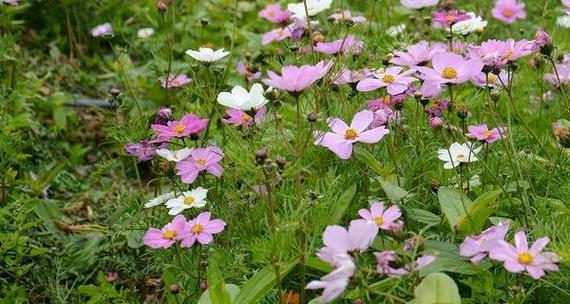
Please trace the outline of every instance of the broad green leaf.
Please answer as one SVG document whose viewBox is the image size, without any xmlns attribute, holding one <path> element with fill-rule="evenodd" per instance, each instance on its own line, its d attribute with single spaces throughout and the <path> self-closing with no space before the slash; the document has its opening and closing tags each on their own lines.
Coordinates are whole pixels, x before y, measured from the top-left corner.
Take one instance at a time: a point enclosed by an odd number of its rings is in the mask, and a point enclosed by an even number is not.
<svg viewBox="0 0 570 304">
<path fill-rule="evenodd" d="M 388 198 L 392 201 L 399 202 L 410 197 L 410 195 L 407 191 L 403 189 L 394 182 L 388 181 L 382 178 L 378 177 L 377 179 L 380 183 Z"/>
<path fill-rule="evenodd" d="M 325 273 L 328 273 L 332 271 L 332 267 L 329 263 L 325 262 L 318 258 L 312 257 L 306 259 L 306 266 L 314 269 L 319 270 Z"/>
<path fill-rule="evenodd" d="M 367 166 L 372 170 L 379 175 L 384 177 L 390 175 L 394 169 L 384 167 L 370 152 L 363 147 L 355 146 L 354 151 L 356 159 L 361 162 Z"/>
<path fill-rule="evenodd" d="M 332 224 L 336 224 L 340 222 L 346 211 L 349 205 L 352 201 L 355 195 L 357 187 L 353 185 L 344 192 L 337 200 L 334 205 L 333 212 L 331 215 L 329 223 Z"/>
<path fill-rule="evenodd" d="M 473 234 L 480 232 L 489 216 L 497 210 L 497 199 L 502 192 L 502 190 L 494 190 L 482 194 L 473 202 L 467 212 L 468 216 L 463 216 L 460 221 L 457 227 L 457 231 L 460 236 L 463 236 Z"/>
<path fill-rule="evenodd" d="M 456 283 L 450 277 L 443 273 L 433 273 L 424 278 L 414 291 L 414 297 L 413 304 L 461 304 L 461 300 Z"/>
<path fill-rule="evenodd" d="M 51 200 L 41 200 L 37 199 L 39 200 L 34 200 L 36 203 L 34 210 L 35 214 L 42 220 L 46 228 L 52 233 L 58 233 L 59 229 L 57 223 L 61 221 L 63 216 L 58 207 L 55 201 Z"/>
<path fill-rule="evenodd" d="M 211 261 L 208 269 L 207 275 L 208 279 L 208 294 L 210 299 L 212 303 L 221 304 L 231 304 L 231 298 L 230 294 L 227 289 L 226 291 L 224 279 L 216 263 Z"/>
<path fill-rule="evenodd" d="M 431 224 L 436 225 L 440 223 L 442 219 L 438 216 L 426 210 L 415 208 L 409 208 L 411 209 L 406 209 L 406 214 L 412 219 L 418 222 L 426 224 Z"/>
<path fill-rule="evenodd" d="M 438 197 L 441 209 L 448 221 L 452 230 L 456 230 L 457 226 L 465 215 L 467 210 L 471 207 L 472 201 L 464 194 L 455 189 L 447 187 L 440 187 L 438 191 Z"/>
<path fill-rule="evenodd" d="M 230 299 L 231 303 L 234 303 L 234 301 L 240 291 L 240 289 L 237 285 L 231 284 L 225 284 L 224 287 L 225 291 L 230 295 Z M 197 304 L 214 304 L 217 302 L 214 302 L 210 296 L 208 288 L 201 296 Z"/>
<path fill-rule="evenodd" d="M 246 282 L 237 296 L 233 304 L 257 304 L 276 284 L 276 278 L 272 267 L 263 269 L 257 273 Z M 297 260 L 296 260 L 284 264 L 280 272 L 281 277 L 284 278 L 293 268 L 297 264 Z"/>
</svg>

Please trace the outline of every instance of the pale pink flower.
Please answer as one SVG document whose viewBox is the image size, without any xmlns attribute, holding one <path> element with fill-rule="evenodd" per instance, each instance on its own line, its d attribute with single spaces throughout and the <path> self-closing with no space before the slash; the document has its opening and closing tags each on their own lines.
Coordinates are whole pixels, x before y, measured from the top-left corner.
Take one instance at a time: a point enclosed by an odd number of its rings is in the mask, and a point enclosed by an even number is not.
<svg viewBox="0 0 570 304">
<path fill-rule="evenodd" d="M 486 74 L 482 72 L 474 74 L 471 78 L 471 82 L 477 86 L 482 88 L 488 87 L 493 88 L 501 86 L 504 84 L 508 86 L 510 78 L 507 71 L 501 69 L 499 75 L 490 72 Z"/>
<path fill-rule="evenodd" d="M 311 281 L 305 288 L 310 290 L 319 289 L 323 289 L 323 293 L 319 298 L 319 303 L 328 303 L 341 296 L 342 296 L 347 287 L 350 282 L 350 279 L 356 270 L 356 266 L 352 258 L 346 253 L 343 254 L 339 253 L 335 259 L 336 263 L 334 266 L 333 271 L 317 280 Z"/>
<path fill-rule="evenodd" d="M 492 226 L 484 231 L 480 235 L 466 237 L 458 249 L 461 256 L 470 257 L 472 263 L 477 264 L 489 254 L 490 250 L 496 246 L 501 241 L 503 241 L 509 228 L 509 222 L 502 222 L 495 226 Z"/>
<path fill-rule="evenodd" d="M 318 42 L 314 48 L 316 52 L 332 55 L 340 53 L 345 54 L 352 54 L 356 55 L 361 53 L 364 46 L 363 42 L 355 39 L 354 35 L 348 35 L 346 38 L 337 40 L 330 42 Z"/>
<path fill-rule="evenodd" d="M 113 34 L 113 29 L 111 24 L 109 23 L 104 23 L 93 28 L 90 32 L 93 37 L 100 37 L 109 36 Z"/>
<path fill-rule="evenodd" d="M 156 155 L 157 147 L 154 146 L 147 141 L 143 141 L 139 143 L 131 143 L 125 144 L 124 148 L 128 153 L 133 155 L 137 157 L 139 161 L 147 161 L 153 158 L 154 155 Z"/>
<path fill-rule="evenodd" d="M 419 257 L 416 261 L 410 264 L 407 264 L 402 267 L 395 266 L 399 259 L 395 251 L 390 250 L 374 253 L 377 263 L 377 271 L 390 277 L 401 277 L 408 274 L 413 271 L 417 271 L 434 262 L 436 257 L 432 255 L 427 255 Z"/>
<path fill-rule="evenodd" d="M 412 82 L 417 81 L 417 79 L 413 77 L 409 76 L 415 71 L 412 70 L 403 71 L 403 68 L 397 66 L 388 68 L 382 73 L 375 73 L 373 78 L 366 78 L 360 81 L 356 87 L 356 90 L 366 92 L 378 89 L 386 86 L 388 94 L 393 95 L 397 95 L 405 92 L 409 87 Z"/>
<path fill-rule="evenodd" d="M 176 76 L 172 74 L 171 74 L 166 78 L 162 77 L 160 78 L 161 86 L 164 88 L 174 88 L 186 85 L 187 84 L 192 82 L 192 79 L 187 76 L 188 75 L 182 74 Z"/>
<path fill-rule="evenodd" d="M 558 271 L 559 269 L 555 263 L 559 262 L 559 257 L 553 252 L 541 252 L 549 242 L 549 238 L 545 237 L 539 239 L 529 248 L 526 235 L 524 231 L 518 231 L 514 237 L 515 246 L 501 240 L 495 247 L 490 250 L 489 257 L 492 259 L 504 262 L 504 266 L 507 271 L 515 273 L 526 271 L 533 279 L 538 279 L 545 275 L 545 270 L 552 271 Z"/>
<path fill-rule="evenodd" d="M 316 138 L 315 145 L 320 145 L 329 149 L 342 159 L 348 159 L 352 154 L 353 144 L 359 142 L 371 144 L 379 141 L 390 131 L 383 126 L 371 129 L 369 127 L 373 121 L 374 113 L 368 110 L 363 110 L 363 111 L 356 113 L 350 126 L 340 119 L 336 118 L 328 118 L 328 125 L 333 132 L 320 132 L 316 133 Z"/>
<path fill-rule="evenodd" d="M 299 67 L 295 66 L 283 66 L 281 72 L 281 76 L 272 71 L 268 71 L 268 78 L 262 80 L 266 85 L 292 93 L 300 93 L 324 77 L 328 72 L 332 66 L 332 61 L 321 61 L 314 66 L 310 65 L 304 65 Z"/>
<path fill-rule="evenodd" d="M 369 69 L 366 68 L 358 70 L 350 70 L 347 68 L 343 68 L 337 75 L 330 77 L 335 80 L 332 82 L 336 85 L 343 85 L 349 83 L 355 83 L 361 80 L 372 76 L 373 72 Z"/>
<path fill-rule="evenodd" d="M 432 13 L 432 23 L 434 24 L 441 25 L 445 27 L 449 27 L 461 21 L 468 20 L 472 17 L 467 14 L 459 12 L 456 10 L 452 10 L 450 11 L 440 11 Z"/>
<path fill-rule="evenodd" d="M 203 245 L 207 245 L 213 241 L 213 235 L 222 232 L 227 224 L 222 220 L 218 219 L 210 220 L 211 214 L 210 212 L 201 212 L 196 218 L 191 220 L 187 222 L 186 226 L 186 230 L 181 239 L 180 247 L 185 248 L 193 246 L 196 241 Z"/>
<path fill-rule="evenodd" d="M 209 119 L 202 119 L 198 116 L 194 114 L 187 114 L 179 121 L 169 121 L 166 125 L 160 124 L 155 124 L 151 125 L 151 128 L 159 133 L 157 137 L 151 141 L 151 143 L 168 141 L 171 137 L 179 138 L 183 138 L 191 135 L 192 134 L 197 134 L 203 130 L 207 126 Z"/>
<path fill-rule="evenodd" d="M 518 19 L 525 19 L 527 15 L 524 9 L 525 4 L 516 0 L 497 0 L 493 9 L 492 10 L 492 15 L 497 19 L 510 24 L 514 23 Z"/>
<path fill-rule="evenodd" d="M 181 178 L 182 182 L 189 184 L 193 183 L 201 172 L 205 171 L 217 177 L 221 176 L 223 173 L 223 168 L 220 164 L 220 162 L 224 157 L 223 151 L 217 147 L 211 146 L 204 148 L 197 148 L 193 149 L 190 156 L 186 159 L 181 161 L 176 164 L 177 173 Z"/>
<path fill-rule="evenodd" d="M 260 78 L 262 74 L 261 71 L 257 71 L 251 70 L 251 66 L 249 65 L 244 64 L 243 62 L 239 62 L 237 65 L 237 70 L 239 74 L 245 76 L 248 81 L 251 81 Z"/>
<path fill-rule="evenodd" d="M 276 24 L 282 24 L 286 22 L 292 14 L 287 9 L 283 10 L 282 10 L 280 5 L 278 4 L 268 4 L 265 8 L 258 13 L 258 16 Z"/>
<path fill-rule="evenodd" d="M 384 204 L 380 202 L 375 202 L 371 204 L 370 210 L 366 209 L 360 209 L 358 212 L 361 217 L 369 222 L 373 223 L 380 229 L 385 230 L 389 230 L 396 222 L 401 216 L 401 212 L 398 206 L 394 205 L 384 210 Z"/>
<path fill-rule="evenodd" d="M 421 74 L 421 76 L 427 83 L 450 84 L 458 84 L 463 83 L 469 80 L 473 74 L 481 72 L 483 65 L 481 61 L 477 59 L 472 59 L 466 60 L 461 56 L 451 52 L 441 53 L 434 56 L 432 63 L 433 68 L 421 67 L 416 67 Z"/>
<path fill-rule="evenodd" d="M 503 135 L 506 131 L 506 127 L 501 127 L 490 129 L 488 127 L 485 123 L 481 125 L 476 125 L 468 126 L 468 131 L 470 132 L 465 135 L 469 138 L 475 139 L 482 142 L 488 143 L 492 143 L 502 138 Z"/>
<path fill-rule="evenodd" d="M 558 87 L 562 85 L 566 85 L 570 84 L 570 61 L 569 63 L 563 64 L 557 64 L 555 65 L 558 73 L 558 77 L 556 76 L 555 72 L 551 73 L 546 73 L 542 78 L 553 86 Z M 558 79 L 559 78 L 560 79 L 560 83 L 559 84 Z"/>
<path fill-rule="evenodd" d="M 406 46 L 406 51 L 397 51 L 393 52 L 394 56 L 390 61 L 390 63 L 398 65 L 412 67 L 425 65 L 437 54 L 446 52 L 447 48 L 446 44 L 440 43 L 435 43 L 431 44 L 426 41 L 421 41 L 413 45 Z"/>
<path fill-rule="evenodd" d="M 348 10 L 343 10 L 345 11 L 335 13 L 330 16 L 329 18 L 336 22 L 338 22 L 344 20 L 349 20 L 353 22 L 354 23 L 361 23 L 366 22 L 367 18 L 360 16 L 352 16 L 351 12 Z"/>
<path fill-rule="evenodd" d="M 160 248 L 168 248 L 174 244 L 177 240 L 181 240 L 184 236 L 188 228 L 186 220 L 183 215 L 178 215 L 171 221 L 173 222 L 167 224 L 161 229 L 150 228 L 147 232 L 144 237 L 144 244 L 150 247 L 155 249 Z"/>
<path fill-rule="evenodd" d="M 236 126 L 252 126 L 255 121 L 256 126 L 260 126 L 266 113 L 266 107 L 264 106 L 259 109 L 259 110 L 255 111 L 255 115 L 252 117 L 250 112 L 249 115 L 246 111 L 230 108 L 226 110 L 226 114 L 230 117 L 226 119 L 222 119 L 223 124 L 228 124 Z"/>
<path fill-rule="evenodd" d="M 405 7 L 412 9 L 420 9 L 437 5 L 437 4 L 439 0 L 400 0 L 400 4 Z"/>
</svg>

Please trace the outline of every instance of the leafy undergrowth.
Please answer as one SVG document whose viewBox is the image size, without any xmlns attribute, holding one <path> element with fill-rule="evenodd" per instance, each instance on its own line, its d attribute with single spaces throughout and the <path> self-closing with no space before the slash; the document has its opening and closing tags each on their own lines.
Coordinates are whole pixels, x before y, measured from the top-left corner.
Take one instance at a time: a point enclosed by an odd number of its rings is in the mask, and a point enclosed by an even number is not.
<svg viewBox="0 0 570 304">
<path fill-rule="evenodd" d="M 0 303 L 365 303 L 566 303 L 570 297 L 570 221 L 570 107 L 569 1 L 526 1 L 524 9 L 507 1 L 439 1 L 420 0 L 334 1 L 318 0 L 269 6 L 266 1 L 79 1 L 0 0 Z M 305 9 L 310 13 L 311 26 L 307 26 Z M 413 3 L 426 7 L 413 10 Z"/>
</svg>

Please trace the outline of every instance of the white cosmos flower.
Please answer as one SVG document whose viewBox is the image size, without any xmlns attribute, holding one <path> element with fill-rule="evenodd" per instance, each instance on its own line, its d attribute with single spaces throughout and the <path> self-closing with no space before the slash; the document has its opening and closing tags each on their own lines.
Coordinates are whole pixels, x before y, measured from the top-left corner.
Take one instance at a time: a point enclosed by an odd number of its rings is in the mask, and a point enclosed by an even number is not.
<svg viewBox="0 0 570 304">
<path fill-rule="evenodd" d="M 223 48 L 215 51 L 213 49 L 209 48 L 204 48 L 200 47 L 198 51 L 192 50 L 188 50 L 187 49 L 186 54 L 195 59 L 202 62 L 206 63 L 210 63 L 215 62 L 229 55 L 230 53 L 226 51 L 225 52 Z"/>
<path fill-rule="evenodd" d="M 465 143 L 461 144 L 455 142 L 451 144 L 450 149 L 438 149 L 438 158 L 445 162 L 444 167 L 446 169 L 451 169 L 461 164 L 462 163 L 466 163 L 478 161 L 476 154 L 480 151 L 482 147 L 473 148 L 473 144 L 469 143 L 470 144 Z"/>
<path fill-rule="evenodd" d="M 193 150 L 189 148 L 185 148 L 175 151 L 163 148 L 157 150 L 156 153 L 157 154 L 162 157 L 170 161 L 177 162 L 181 161 L 189 157 L 192 151 Z"/>
<path fill-rule="evenodd" d="M 403 34 L 407 27 L 406 24 L 398 24 L 400 25 L 393 26 L 386 29 L 386 34 L 392 37 L 395 37 Z"/>
<path fill-rule="evenodd" d="M 467 15 L 469 15 L 471 18 L 467 20 L 461 21 L 453 25 L 452 30 L 454 34 L 466 35 L 473 32 L 482 31 L 487 25 L 487 21 L 483 20 L 481 16 L 476 16 L 475 12 L 468 12 Z M 449 28 L 446 29 L 449 31 Z"/>
<path fill-rule="evenodd" d="M 163 194 L 156 197 L 148 201 L 144 206 L 145 208 L 149 208 L 160 205 L 166 202 L 166 201 L 175 197 L 175 193 L 173 192 L 169 192 L 164 194 Z"/>
<path fill-rule="evenodd" d="M 561 16 L 557 18 L 557 24 L 562 27 L 565 28 L 570 28 L 570 14 L 562 16 Z"/>
<path fill-rule="evenodd" d="M 154 34 L 154 29 L 152 28 L 140 28 L 137 33 L 137 37 L 143 39 L 150 37 Z"/>
<path fill-rule="evenodd" d="M 265 97 L 263 88 L 261 84 L 257 83 L 253 84 L 249 92 L 244 88 L 238 85 L 234 86 L 230 92 L 220 92 L 217 98 L 218 103 L 227 107 L 240 110 L 245 111 L 253 109 L 256 110 L 260 108 L 265 105 L 268 101 Z"/>
<path fill-rule="evenodd" d="M 306 0 L 307 7 L 307 11 L 309 16 L 313 16 L 317 14 L 330 8 L 333 0 Z M 304 1 L 299 3 L 294 3 L 288 4 L 287 8 L 292 14 L 292 16 L 301 19 L 307 19 L 306 16 Z"/>
<path fill-rule="evenodd" d="M 191 208 L 198 208 L 206 206 L 206 200 L 208 190 L 201 187 L 199 187 L 191 191 L 183 192 L 181 196 L 171 199 L 166 202 L 166 207 L 170 209 L 168 214 L 172 215 L 176 215 L 182 212 L 183 210 Z"/>
</svg>

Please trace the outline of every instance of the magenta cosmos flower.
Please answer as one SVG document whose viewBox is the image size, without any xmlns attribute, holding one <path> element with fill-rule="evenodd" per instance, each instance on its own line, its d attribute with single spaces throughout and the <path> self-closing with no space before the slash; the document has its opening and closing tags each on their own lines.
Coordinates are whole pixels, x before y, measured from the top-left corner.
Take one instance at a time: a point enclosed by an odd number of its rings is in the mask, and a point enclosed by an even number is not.
<svg viewBox="0 0 570 304">
<path fill-rule="evenodd" d="M 295 66 L 283 66 L 281 72 L 281 77 L 272 71 L 268 71 L 268 78 L 262 80 L 266 85 L 292 93 L 300 93 L 324 77 L 332 66 L 332 61 L 321 61 L 314 66 L 310 65 L 304 65 L 299 67 Z"/>
<path fill-rule="evenodd" d="M 397 66 L 388 68 L 382 73 L 376 73 L 373 78 L 367 78 L 360 81 L 356 87 L 357 90 L 365 92 L 375 90 L 386 86 L 388 94 L 393 95 L 397 95 L 405 92 L 409 87 L 412 82 L 417 81 L 417 79 L 408 75 L 414 73 L 414 70 L 403 71 L 403 68 Z"/>
<path fill-rule="evenodd" d="M 373 121 L 374 117 L 374 113 L 368 110 L 363 110 L 363 111 L 356 113 L 350 126 L 340 119 L 336 118 L 328 118 L 328 125 L 333 132 L 317 132 L 316 137 L 315 145 L 320 145 L 329 149 L 342 159 L 347 159 L 352 155 L 353 145 L 354 143 L 359 142 L 370 144 L 372 144 L 379 141 L 390 131 L 383 126 L 371 129 L 369 127 Z"/>
<path fill-rule="evenodd" d="M 360 209 L 358 212 L 361 217 L 365 220 L 369 222 L 373 223 L 380 229 L 387 230 L 391 230 L 401 215 L 400 209 L 395 205 L 385 209 L 383 204 L 379 202 L 374 202 L 371 206 L 370 210 L 366 209 Z"/>
<path fill-rule="evenodd" d="M 432 23 L 441 25 L 445 27 L 449 27 L 461 21 L 468 20 L 472 17 L 467 14 L 458 12 L 457 10 L 452 10 L 450 11 L 444 11 L 434 12 L 432 15 Z"/>
<path fill-rule="evenodd" d="M 437 5 L 437 4 L 439 0 L 400 0 L 400 4 L 405 7 L 412 9 L 420 9 Z"/>
<path fill-rule="evenodd" d="M 406 51 L 397 51 L 393 53 L 395 57 L 390 60 L 390 63 L 402 66 L 406 66 L 410 67 L 426 65 L 436 54 L 443 53 L 447 51 L 447 46 L 442 43 L 434 43 L 430 45 L 430 43 L 426 41 L 421 41 L 415 44 L 407 46 Z"/>
<path fill-rule="evenodd" d="M 254 117 L 242 110 L 234 109 L 230 108 L 225 110 L 229 118 L 222 119 L 222 123 L 237 126 L 252 126 L 254 122 L 258 128 L 261 124 L 266 114 L 266 108 L 267 107 L 263 106 L 255 112 Z"/>
<path fill-rule="evenodd" d="M 515 245 L 513 246 L 505 241 L 501 241 L 490 251 L 489 256 L 492 259 L 504 262 L 504 266 L 507 271 L 515 273 L 526 271 L 533 279 L 538 279 L 545 275 L 545 270 L 552 271 L 558 271 L 558 267 L 555 263 L 559 262 L 559 258 L 554 252 L 549 252 L 541 253 L 545 246 L 549 243 L 549 239 L 545 237 L 539 239 L 529 248 L 526 235 L 524 231 L 518 231 L 514 237 Z"/>
<path fill-rule="evenodd" d="M 477 59 L 466 60 L 462 56 L 449 52 L 448 52 L 435 55 L 432 61 L 433 68 L 421 67 L 417 67 L 418 71 L 422 73 L 421 77 L 428 83 L 446 84 L 458 84 L 463 83 L 469 80 L 473 74 L 481 72 L 483 65 L 481 61 Z"/>
<path fill-rule="evenodd" d="M 280 5 L 278 4 L 268 4 L 264 9 L 259 12 L 258 16 L 269 21 L 270 22 L 277 24 L 282 24 L 286 22 L 292 14 L 287 9 L 283 10 L 282 10 Z"/>
<path fill-rule="evenodd" d="M 463 241 L 459 248 L 459 252 L 461 256 L 470 257 L 471 263 L 477 264 L 484 258 L 487 256 L 491 249 L 492 249 L 501 241 L 503 241 L 509 229 L 509 222 L 500 222 L 497 226 L 493 226 L 487 229 L 480 234 L 475 236 L 469 236 Z"/>
<path fill-rule="evenodd" d="M 223 168 L 220 164 L 220 162 L 224 157 L 223 151 L 217 147 L 211 146 L 204 148 L 197 148 L 193 149 L 189 157 L 181 161 L 176 164 L 177 173 L 181 178 L 182 182 L 189 184 L 193 183 L 197 177 L 201 172 L 205 171 L 217 177 L 221 176 L 223 173 Z"/>
<path fill-rule="evenodd" d="M 366 22 L 367 18 L 360 16 L 352 16 L 351 12 L 349 10 L 346 10 L 332 14 L 329 18 L 335 22 L 339 22 L 344 20 L 348 20 L 354 23 L 361 23 Z"/>
<path fill-rule="evenodd" d="M 201 244 L 204 245 L 211 243 L 213 240 L 213 235 L 222 232 L 227 224 L 222 220 L 218 219 L 210 220 L 211 216 L 211 212 L 201 212 L 196 218 L 191 220 L 187 222 L 186 226 L 186 230 L 181 242 L 180 247 L 185 248 L 193 246 L 196 241 Z"/>
<path fill-rule="evenodd" d="M 171 74 L 166 78 L 162 77 L 160 78 L 161 86 L 164 88 L 174 88 L 186 85 L 187 84 L 192 82 L 192 79 L 187 76 L 188 75 L 183 74 L 175 76 L 176 75 Z"/>
<path fill-rule="evenodd" d="M 466 134 L 467 137 L 483 142 L 488 143 L 492 143 L 502 138 L 502 134 L 504 134 L 506 130 L 506 127 L 499 127 L 491 129 L 490 130 L 486 124 L 482 124 L 480 125 L 476 125 L 468 126 L 469 133 Z"/>
<path fill-rule="evenodd" d="M 402 267 L 395 266 L 398 264 L 398 257 L 395 251 L 390 250 L 388 251 L 378 252 L 374 253 L 377 263 L 377 271 L 390 277 L 401 277 L 408 274 L 413 271 L 417 271 L 432 263 L 435 259 L 435 256 L 431 255 L 427 255 L 419 257 L 416 261 L 410 264 L 407 264 Z"/>
<path fill-rule="evenodd" d="M 353 35 L 348 35 L 345 39 L 341 39 L 330 42 L 318 42 L 315 47 L 314 50 L 321 53 L 332 55 L 340 53 L 345 54 L 354 54 L 356 55 L 361 53 L 364 45 L 363 41 L 356 40 Z"/>
<path fill-rule="evenodd" d="M 150 228 L 145 235 L 143 239 L 146 246 L 153 248 L 168 248 L 174 244 L 177 240 L 181 240 L 185 235 L 187 230 L 187 223 L 185 217 L 182 215 L 178 215 L 171 221 L 173 222 L 167 224 L 161 229 Z"/>
<path fill-rule="evenodd" d="M 196 134 L 202 131 L 207 125 L 209 120 L 207 119 L 202 119 L 198 116 L 194 114 L 187 114 L 179 121 L 169 121 L 166 125 L 160 124 L 154 124 L 150 127 L 159 133 L 157 137 L 150 142 L 163 142 L 168 140 L 173 137 L 177 138 L 181 138 L 186 137 L 192 134 Z"/>
<path fill-rule="evenodd" d="M 527 15 L 524 9 L 525 6 L 524 3 L 521 3 L 516 0 L 497 0 L 494 7 L 492 10 L 492 15 L 497 19 L 510 24 L 514 23 L 518 19 L 525 19 Z"/>
</svg>

